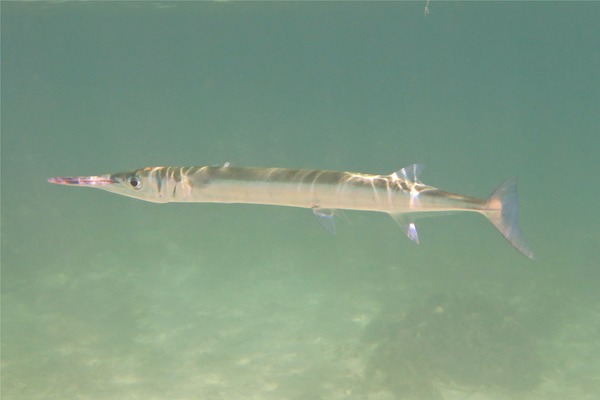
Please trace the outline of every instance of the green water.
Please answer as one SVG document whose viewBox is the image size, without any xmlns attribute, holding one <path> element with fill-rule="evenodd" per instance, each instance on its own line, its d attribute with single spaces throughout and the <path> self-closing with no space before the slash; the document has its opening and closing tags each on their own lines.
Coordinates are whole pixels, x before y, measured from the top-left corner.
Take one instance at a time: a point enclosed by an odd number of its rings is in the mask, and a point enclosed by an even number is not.
<svg viewBox="0 0 600 400">
<path fill-rule="evenodd" d="M 153 3 L 1 3 L 1 123 L 2 399 L 594 399 L 600 392 L 600 233 L 598 158 L 600 154 L 600 4 L 591 2 L 430 2 L 426 17 L 423 2 Z M 308 210 L 244 205 L 146 203 L 95 190 L 55 186 L 46 182 L 47 177 L 112 173 L 152 165 L 214 165 L 226 162 L 241 166 L 270 166 L 389 173 L 416 161 L 428 166 L 421 179 L 428 184 L 465 195 L 485 197 L 507 176 L 519 176 L 520 224 L 539 260 L 532 262 L 516 252 L 482 216 L 462 214 L 417 220 L 421 244 L 414 246 L 388 216 L 348 211 L 338 221 L 336 237 L 325 233 Z"/>
</svg>

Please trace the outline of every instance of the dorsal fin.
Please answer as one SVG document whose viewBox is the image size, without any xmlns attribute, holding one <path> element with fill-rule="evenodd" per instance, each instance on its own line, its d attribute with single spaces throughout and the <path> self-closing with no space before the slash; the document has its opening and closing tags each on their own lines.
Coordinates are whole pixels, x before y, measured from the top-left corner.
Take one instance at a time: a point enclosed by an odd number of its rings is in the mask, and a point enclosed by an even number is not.
<svg viewBox="0 0 600 400">
<path fill-rule="evenodd" d="M 413 183 L 421 183 L 419 179 L 420 174 L 423 169 L 423 164 L 413 164 L 396 171 L 396 175 L 400 178 Z"/>
</svg>

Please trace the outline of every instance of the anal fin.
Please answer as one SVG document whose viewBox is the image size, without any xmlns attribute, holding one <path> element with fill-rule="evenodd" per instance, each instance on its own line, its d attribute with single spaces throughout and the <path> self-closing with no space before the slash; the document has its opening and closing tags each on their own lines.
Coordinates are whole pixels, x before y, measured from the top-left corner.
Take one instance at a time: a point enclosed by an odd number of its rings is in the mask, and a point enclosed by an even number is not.
<svg viewBox="0 0 600 400">
<path fill-rule="evenodd" d="M 405 233 L 410 240 L 419 245 L 419 239 L 418 234 L 413 218 L 410 214 L 404 213 L 398 214 L 390 214 L 393 219 L 398 223 Z"/>
</svg>

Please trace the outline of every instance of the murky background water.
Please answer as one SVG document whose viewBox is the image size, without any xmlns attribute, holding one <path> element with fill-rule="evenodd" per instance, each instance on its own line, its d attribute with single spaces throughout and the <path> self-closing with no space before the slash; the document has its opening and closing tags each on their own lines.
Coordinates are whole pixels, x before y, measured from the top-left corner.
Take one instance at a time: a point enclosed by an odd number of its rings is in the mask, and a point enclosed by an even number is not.
<svg viewBox="0 0 600 400">
<path fill-rule="evenodd" d="M 424 2 L 216 3 L 2 3 L 2 227 L 2 397 L 6 399 L 518 399 L 593 399 L 600 391 L 600 295 L 598 181 L 600 78 L 600 4 L 578 2 L 531 3 L 431 2 L 424 17 Z M 153 165 L 212 165 L 226 162 L 241 166 L 273 166 L 389 173 L 416 161 L 426 165 L 423 182 L 461 194 L 485 197 L 507 176 L 519 176 L 521 225 L 539 259 L 534 263 L 517 253 L 481 216 L 464 214 L 418 220 L 421 245 L 412 245 L 388 216 L 348 211 L 338 222 L 338 236 L 327 235 L 307 210 L 242 205 L 146 203 L 98 191 L 54 186 L 45 181 L 50 176 L 103 174 Z"/>
</svg>

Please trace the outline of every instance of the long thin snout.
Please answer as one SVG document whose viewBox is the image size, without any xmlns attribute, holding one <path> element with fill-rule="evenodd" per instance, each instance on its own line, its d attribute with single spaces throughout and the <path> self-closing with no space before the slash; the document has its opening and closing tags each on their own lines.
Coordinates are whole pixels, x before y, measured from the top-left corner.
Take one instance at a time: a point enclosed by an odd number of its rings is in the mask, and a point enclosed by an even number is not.
<svg viewBox="0 0 600 400">
<path fill-rule="evenodd" d="M 104 186 L 112 184 L 117 183 L 110 175 L 105 175 L 101 176 L 90 176 L 68 177 L 57 177 L 49 178 L 48 182 L 61 185 L 80 186 Z"/>
</svg>

